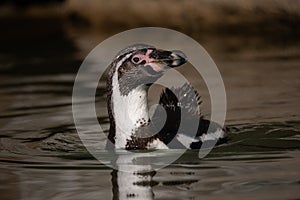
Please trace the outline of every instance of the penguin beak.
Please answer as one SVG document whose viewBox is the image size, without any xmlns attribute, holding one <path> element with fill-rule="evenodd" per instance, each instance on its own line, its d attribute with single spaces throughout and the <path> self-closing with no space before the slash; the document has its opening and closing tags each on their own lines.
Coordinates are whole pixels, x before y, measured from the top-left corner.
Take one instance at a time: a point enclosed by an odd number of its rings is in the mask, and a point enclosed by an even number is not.
<svg viewBox="0 0 300 200">
<path fill-rule="evenodd" d="M 149 59 L 146 61 L 148 61 L 145 65 L 146 70 L 151 74 L 162 73 L 168 70 L 168 69 L 177 67 L 187 62 L 186 55 L 182 52 L 177 50 L 171 51 L 160 50 L 156 49 L 158 50 L 153 50 L 153 52 L 149 53 Z"/>
<path fill-rule="evenodd" d="M 169 57 L 171 64 L 170 67 L 173 67 L 171 68 L 181 66 L 183 64 L 187 62 L 187 58 L 185 54 L 183 52 L 176 50 L 172 51 L 171 52 L 171 53 Z"/>
</svg>

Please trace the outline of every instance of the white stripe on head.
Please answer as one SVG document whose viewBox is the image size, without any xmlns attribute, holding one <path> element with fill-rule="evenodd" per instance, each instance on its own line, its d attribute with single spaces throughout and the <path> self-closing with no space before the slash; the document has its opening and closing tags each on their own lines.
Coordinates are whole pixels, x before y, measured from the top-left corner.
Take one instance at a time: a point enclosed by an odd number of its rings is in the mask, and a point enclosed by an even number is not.
<svg viewBox="0 0 300 200">
<path fill-rule="evenodd" d="M 122 58 L 118 63 L 117 61 L 115 72 L 117 72 L 119 68 L 125 60 L 129 58 L 133 53 L 130 53 L 128 54 Z"/>
</svg>

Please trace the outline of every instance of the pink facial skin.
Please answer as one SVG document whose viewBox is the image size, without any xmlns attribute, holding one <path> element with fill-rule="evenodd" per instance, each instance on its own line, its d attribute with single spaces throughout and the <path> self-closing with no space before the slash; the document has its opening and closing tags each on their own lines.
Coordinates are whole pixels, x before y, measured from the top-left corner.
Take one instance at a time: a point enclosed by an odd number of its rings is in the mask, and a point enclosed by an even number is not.
<svg viewBox="0 0 300 200">
<path fill-rule="evenodd" d="M 133 56 L 132 61 L 133 62 L 136 64 L 138 64 L 142 62 L 143 61 L 145 61 L 147 65 L 151 67 L 154 71 L 159 72 L 164 70 L 160 67 L 160 66 L 156 64 L 155 59 L 149 57 L 150 53 L 154 50 L 149 50 L 151 49 L 147 50 L 146 54 L 145 55 L 141 54 L 136 54 L 138 55 Z M 137 62 L 134 61 L 134 58 L 137 58 L 135 57 L 139 58 L 139 61 Z"/>
</svg>

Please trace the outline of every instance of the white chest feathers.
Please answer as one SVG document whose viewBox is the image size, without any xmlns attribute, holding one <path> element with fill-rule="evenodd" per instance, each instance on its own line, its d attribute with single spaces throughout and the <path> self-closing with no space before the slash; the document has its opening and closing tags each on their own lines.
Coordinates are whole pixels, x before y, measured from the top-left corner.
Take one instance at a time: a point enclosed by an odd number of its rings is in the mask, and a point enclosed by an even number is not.
<svg viewBox="0 0 300 200">
<path fill-rule="evenodd" d="M 147 91 L 146 86 L 139 86 L 128 93 L 128 95 L 121 95 L 118 80 L 117 73 L 115 73 L 113 77 L 112 86 L 113 86 L 112 101 L 113 113 L 115 121 L 116 130 L 115 147 L 118 148 L 124 148 L 128 140 L 130 140 L 136 129 L 142 125 L 148 123 L 149 119 L 147 100 Z"/>
</svg>

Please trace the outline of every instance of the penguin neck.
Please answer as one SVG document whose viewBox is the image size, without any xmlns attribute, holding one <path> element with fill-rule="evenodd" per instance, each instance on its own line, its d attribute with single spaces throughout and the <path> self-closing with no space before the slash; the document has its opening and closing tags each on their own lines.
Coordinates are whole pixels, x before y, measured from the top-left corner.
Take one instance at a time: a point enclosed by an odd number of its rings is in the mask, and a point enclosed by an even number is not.
<svg viewBox="0 0 300 200">
<path fill-rule="evenodd" d="M 144 85 L 141 85 L 131 90 L 128 94 L 124 95 L 120 90 L 120 86 L 118 81 L 117 72 L 115 72 L 112 78 L 112 83 L 109 107 L 109 113 L 110 117 L 111 129 L 113 128 L 115 130 L 110 130 L 110 134 L 114 134 L 115 148 L 125 148 L 127 141 L 132 139 L 131 138 L 139 127 L 144 126 L 149 122 L 149 114 L 147 96 L 148 90 L 148 86 Z M 114 133 L 111 132 L 114 131 Z"/>
</svg>

